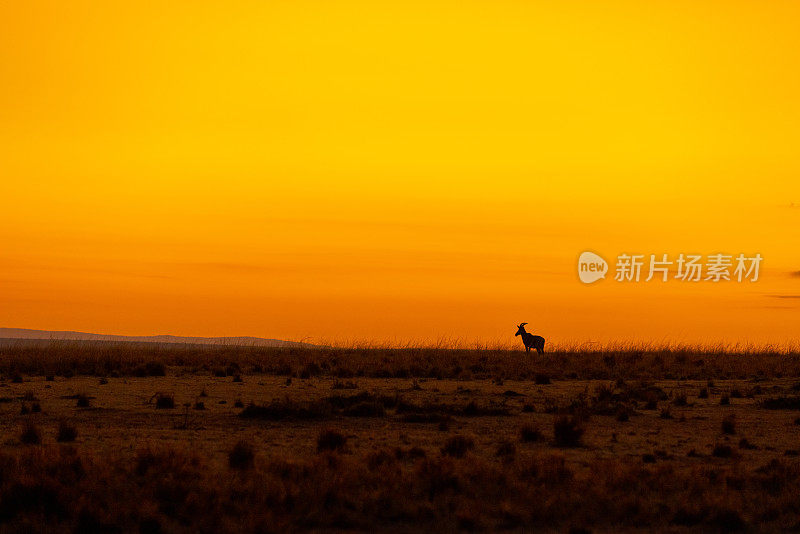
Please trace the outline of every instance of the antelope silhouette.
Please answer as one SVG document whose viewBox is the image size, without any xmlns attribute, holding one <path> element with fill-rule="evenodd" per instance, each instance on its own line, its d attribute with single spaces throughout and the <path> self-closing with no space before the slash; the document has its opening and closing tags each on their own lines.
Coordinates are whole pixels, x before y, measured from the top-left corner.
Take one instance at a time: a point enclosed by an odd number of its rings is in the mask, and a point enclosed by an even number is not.
<svg viewBox="0 0 800 534">
<path fill-rule="evenodd" d="M 529 353 L 531 348 L 535 348 L 538 354 L 543 354 L 545 339 L 540 336 L 527 333 L 524 327 L 529 323 L 524 322 L 518 325 L 518 330 L 515 336 L 522 336 L 522 340 L 525 347 L 526 353 Z"/>
</svg>

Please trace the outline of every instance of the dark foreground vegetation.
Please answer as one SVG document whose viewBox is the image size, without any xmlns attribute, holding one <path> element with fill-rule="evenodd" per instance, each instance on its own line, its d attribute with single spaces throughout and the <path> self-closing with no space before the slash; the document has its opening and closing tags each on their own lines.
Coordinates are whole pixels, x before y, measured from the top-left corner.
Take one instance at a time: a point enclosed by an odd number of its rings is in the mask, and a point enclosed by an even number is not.
<svg viewBox="0 0 800 534">
<path fill-rule="evenodd" d="M 639 350 L 554 351 L 543 356 L 527 356 L 520 350 L 317 348 L 304 349 L 67 342 L 0 344 L 0 532 L 112 532 L 127 533 L 348 531 L 435 532 L 476 531 L 618 532 L 623 531 L 674 532 L 792 531 L 800 527 L 800 353 L 775 351 Z"/>
<path fill-rule="evenodd" d="M 518 529 L 537 527 L 585 530 L 649 526 L 650 531 L 692 527 L 705 531 L 738 531 L 757 525 L 759 529 L 782 530 L 797 527 L 800 487 L 800 462 L 774 460 L 752 469 L 731 463 L 681 468 L 667 461 L 656 464 L 599 459 L 584 469 L 569 468 L 557 453 L 518 459 L 513 442 L 499 448 L 495 459 L 473 457 L 468 440 L 452 438 L 435 454 L 401 447 L 357 455 L 348 452 L 346 437 L 330 430 L 320 433 L 318 453 L 309 457 L 262 457 L 247 443 L 237 443 L 224 464 L 182 448 L 144 449 L 132 455 L 98 456 L 70 445 L 27 446 L 17 452 L 0 454 L 0 529 L 15 531 L 37 531 L 45 524 L 53 531 L 98 532 L 279 532 L 302 529 L 373 529 L 453 531 L 459 529 Z"/>
<path fill-rule="evenodd" d="M 326 376 L 344 379 L 358 377 L 387 378 L 472 379 L 495 378 L 511 380 L 534 380 L 538 383 L 547 383 L 550 379 L 571 380 L 657 379 L 682 380 L 776 378 L 800 376 L 800 351 L 764 348 L 742 349 L 734 347 L 676 347 L 668 348 L 628 345 L 576 350 L 555 350 L 540 356 L 525 355 L 521 350 L 428 348 L 424 347 L 396 348 L 268 348 L 262 347 L 68 341 L 34 342 L 27 340 L 5 340 L 0 343 L 0 375 L 11 378 L 22 375 L 71 377 L 77 375 L 106 376 L 165 376 L 168 367 L 181 367 L 186 373 L 236 377 L 241 373 L 274 375 L 307 379 L 313 377 Z"/>
</svg>

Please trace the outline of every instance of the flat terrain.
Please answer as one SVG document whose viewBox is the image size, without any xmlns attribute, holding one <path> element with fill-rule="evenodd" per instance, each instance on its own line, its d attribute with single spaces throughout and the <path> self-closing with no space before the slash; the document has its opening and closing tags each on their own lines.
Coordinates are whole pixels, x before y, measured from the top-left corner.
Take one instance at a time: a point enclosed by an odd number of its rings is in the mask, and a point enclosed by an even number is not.
<svg viewBox="0 0 800 534">
<path fill-rule="evenodd" d="M 241 381 L 189 374 L 180 376 L 105 378 L 88 377 L 58 378 L 49 383 L 44 377 L 27 377 L 23 383 L 0 383 L 3 448 L 19 447 L 15 435 L 22 422 L 32 419 L 42 430 L 44 443 L 55 442 L 57 423 L 67 419 L 80 430 L 75 443 L 93 450 L 133 451 L 150 446 L 190 444 L 193 450 L 223 458 L 238 440 L 249 440 L 261 454 L 315 454 L 320 428 L 335 428 L 347 436 L 349 453 L 364 453 L 387 447 L 414 446 L 435 455 L 451 434 L 469 435 L 475 442 L 474 454 L 493 458 L 497 446 L 505 440 L 517 443 L 517 454 L 538 453 L 552 449 L 554 413 L 584 394 L 590 404 L 598 389 L 615 386 L 613 382 L 599 380 L 566 380 L 538 386 L 532 381 L 457 380 L 360 378 L 344 381 L 351 389 L 334 389 L 339 379 L 320 377 L 292 380 L 288 386 L 284 377 L 240 374 Z M 615 413 L 586 417 L 582 446 L 560 450 L 570 466 L 579 466 L 598 458 L 616 458 L 640 461 L 645 454 L 655 454 L 685 466 L 709 462 L 714 448 L 719 443 L 734 445 L 743 462 L 758 462 L 800 454 L 799 410 L 771 410 L 760 407 L 763 399 L 800 393 L 792 389 L 800 379 L 774 379 L 755 382 L 739 380 L 716 381 L 709 389 L 707 382 L 668 380 L 647 383 L 668 397 L 648 409 L 643 402 L 630 412 L 628 421 L 618 421 Z M 332 414 L 306 420 L 266 420 L 242 418 L 242 404 L 268 404 L 274 400 L 303 404 L 333 397 L 350 397 L 365 393 L 377 397 L 400 398 L 413 405 L 441 407 L 431 422 L 407 422 L 389 406 L 382 416 L 352 416 Z M 519 444 L 519 430 L 529 424 L 541 430 L 544 439 L 530 444 Z M 494 408 L 507 411 L 507 415 L 462 415 L 458 410 L 472 403 L 480 408 Z M 156 395 L 164 394 L 174 399 L 175 408 L 157 408 Z M 734 420 L 734 434 L 722 434 L 721 426 L 726 417 Z M 77 408 L 76 394 L 87 396 L 90 407 Z M 23 405 L 29 410 L 35 402 L 42 413 L 21 414 Z M 737 449 L 741 439 L 746 438 L 753 448 Z M 705 388 L 709 398 L 697 398 Z M 719 404 L 726 394 L 730 405 Z M 686 405 L 678 399 L 686 395 Z"/>
<path fill-rule="evenodd" d="M 56 524 L 63 530 L 139 532 L 332 530 L 493 530 L 612 531 L 625 530 L 780 531 L 800 527 L 800 383 L 794 354 L 568 353 L 526 358 L 522 352 L 441 351 L 311 351 L 187 349 L 60 344 L 56 347 L 18 346 L 5 349 L 0 384 L 0 531 L 37 531 Z"/>
</svg>

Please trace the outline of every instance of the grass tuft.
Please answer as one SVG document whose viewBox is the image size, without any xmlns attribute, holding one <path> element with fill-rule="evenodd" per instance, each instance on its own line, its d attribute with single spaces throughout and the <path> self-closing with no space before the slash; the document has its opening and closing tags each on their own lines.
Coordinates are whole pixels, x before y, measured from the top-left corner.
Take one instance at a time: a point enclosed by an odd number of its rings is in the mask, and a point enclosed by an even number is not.
<svg viewBox="0 0 800 534">
<path fill-rule="evenodd" d="M 57 442 L 74 442 L 76 439 L 78 434 L 77 430 L 75 426 L 63 420 L 59 422 L 57 437 Z"/>
<path fill-rule="evenodd" d="M 90 407 L 90 399 L 87 395 L 83 394 L 78 394 L 76 398 L 77 399 L 76 406 L 80 408 L 86 408 Z"/>
<path fill-rule="evenodd" d="M 228 461 L 230 469 L 245 470 L 252 468 L 254 463 L 255 454 L 253 446 L 248 442 L 239 440 L 228 454 Z"/>
<path fill-rule="evenodd" d="M 29 445 L 36 445 L 41 444 L 42 440 L 41 433 L 38 427 L 30 420 L 26 420 L 23 424 L 19 439 L 22 444 Z"/>
<path fill-rule="evenodd" d="M 156 401 L 155 405 L 156 409 L 171 409 L 175 408 L 175 403 L 174 396 L 170 394 L 156 394 Z"/>
<path fill-rule="evenodd" d="M 342 451 L 346 445 L 347 439 L 342 433 L 332 429 L 326 429 L 320 433 L 317 439 L 317 452 L 330 451 Z"/>
<path fill-rule="evenodd" d="M 521 427 L 519 433 L 521 442 L 538 442 L 543 440 L 543 436 L 537 427 L 529 424 Z"/>
<path fill-rule="evenodd" d="M 733 435 L 736 433 L 736 424 L 734 415 L 729 415 L 722 420 L 721 426 L 722 434 Z"/>
<path fill-rule="evenodd" d="M 444 455 L 456 458 L 461 458 L 465 456 L 468 451 L 474 449 L 474 440 L 470 437 L 461 435 L 457 435 L 451 437 L 447 440 L 442 448 L 442 452 Z"/>
<path fill-rule="evenodd" d="M 576 416 L 560 415 L 555 418 L 553 424 L 555 445 L 562 448 L 575 447 L 581 445 L 581 440 L 584 433 L 584 429 L 580 421 Z"/>
</svg>

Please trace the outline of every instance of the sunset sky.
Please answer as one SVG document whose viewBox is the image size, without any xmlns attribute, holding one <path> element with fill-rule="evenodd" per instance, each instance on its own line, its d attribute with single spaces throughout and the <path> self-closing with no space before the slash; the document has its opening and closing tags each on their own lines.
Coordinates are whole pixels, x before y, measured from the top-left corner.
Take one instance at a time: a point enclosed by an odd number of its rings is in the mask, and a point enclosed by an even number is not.
<svg viewBox="0 0 800 534">
<path fill-rule="evenodd" d="M 519 321 L 554 343 L 621 340 L 782 343 L 800 342 L 800 3 L 790 1 L 473 2 L 145 1 L 10 1 L 0 4 L 0 326 L 136 335 L 259 336 L 317 342 L 475 340 L 512 342 Z M 585 286 L 577 278 L 577 257 L 589 249 L 614 262 L 618 254 L 762 254 L 759 282 L 615 282 L 613 277 Z"/>
</svg>

